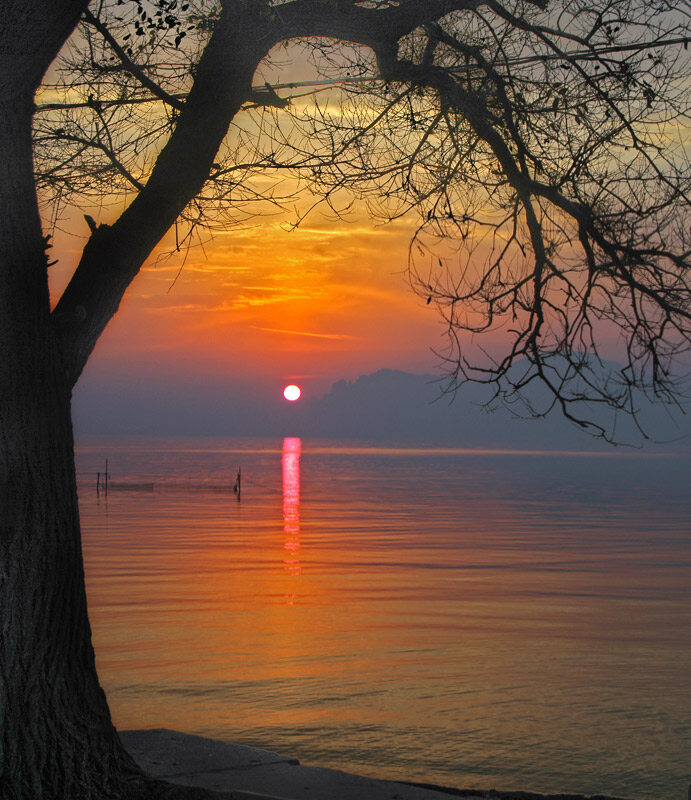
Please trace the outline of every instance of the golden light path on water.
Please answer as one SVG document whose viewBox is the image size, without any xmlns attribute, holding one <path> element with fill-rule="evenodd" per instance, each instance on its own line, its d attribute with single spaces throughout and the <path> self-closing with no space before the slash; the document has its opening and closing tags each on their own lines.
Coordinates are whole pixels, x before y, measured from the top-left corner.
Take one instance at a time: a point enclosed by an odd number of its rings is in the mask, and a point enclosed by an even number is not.
<svg viewBox="0 0 691 800">
<path fill-rule="evenodd" d="M 283 439 L 282 462 L 283 519 L 285 538 L 284 549 L 286 553 L 284 561 L 286 571 L 291 575 L 298 576 L 301 572 L 299 557 L 300 541 L 300 471 L 301 439 L 296 437 L 288 437 Z M 294 602 L 294 595 L 287 596 L 290 603 Z"/>
</svg>

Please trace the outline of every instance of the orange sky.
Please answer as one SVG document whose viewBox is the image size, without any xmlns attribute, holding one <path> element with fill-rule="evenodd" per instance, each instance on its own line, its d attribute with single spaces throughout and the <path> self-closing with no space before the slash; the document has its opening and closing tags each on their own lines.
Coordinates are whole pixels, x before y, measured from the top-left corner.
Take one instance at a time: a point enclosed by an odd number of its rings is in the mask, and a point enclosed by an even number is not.
<svg viewBox="0 0 691 800">
<path fill-rule="evenodd" d="M 172 235 L 159 247 L 130 287 L 120 309 L 103 334 L 83 377 L 117 373 L 205 379 L 209 377 L 268 384 L 299 380 L 307 395 L 326 392 L 334 380 L 354 377 L 386 367 L 421 372 L 438 372 L 438 359 L 430 349 L 444 347 L 443 327 L 435 310 L 413 294 L 405 279 L 408 245 L 417 220 L 413 218 L 378 227 L 362 209 L 351 214 L 352 222 L 334 221 L 315 210 L 297 230 L 289 231 L 295 210 L 249 222 L 246 228 L 222 230 L 188 252 L 183 268 L 180 254 L 162 257 L 173 245 Z M 56 233 L 51 257 L 60 260 L 49 272 L 54 303 L 75 267 L 89 231 L 81 213 L 86 210 L 98 223 L 111 222 L 123 208 L 71 210 Z M 316 74 L 300 49 L 281 51 L 279 60 L 261 65 L 258 82 L 310 79 Z M 316 101 L 309 95 L 295 98 L 293 107 L 305 109 Z M 252 118 L 242 113 L 235 122 L 241 127 L 253 126 Z"/>
<path fill-rule="evenodd" d="M 248 229 L 223 231 L 189 252 L 181 270 L 182 256 L 162 257 L 165 245 L 146 263 L 98 345 L 86 374 L 103 371 L 154 372 L 202 379 L 221 376 L 265 383 L 299 380 L 309 393 L 325 392 L 334 380 L 353 377 L 385 367 L 434 372 L 438 362 L 430 348 L 443 346 L 443 329 L 435 310 L 413 294 L 405 279 L 408 245 L 415 220 L 377 226 L 363 216 L 355 222 L 330 221 L 317 212 L 295 231 L 287 230 L 287 216 L 259 219 Z M 77 215 L 69 225 L 71 232 L 57 235 L 55 253 L 60 263 L 51 268 L 51 285 L 55 299 L 75 265 L 86 234 L 86 225 Z"/>
<path fill-rule="evenodd" d="M 121 385 L 151 383 L 169 387 L 180 381 L 240 389 L 244 386 L 279 393 L 288 381 L 301 384 L 305 398 L 325 393 L 336 379 L 351 379 L 384 368 L 443 375 L 444 366 L 433 350 L 444 352 L 447 344 L 439 311 L 414 294 L 406 279 L 409 242 L 419 220 L 415 215 L 384 225 L 372 221 L 362 203 L 349 213 L 349 222 L 328 217 L 317 208 L 294 230 L 295 209 L 250 220 L 241 227 L 217 231 L 185 254 L 164 255 L 174 247 L 171 233 L 145 265 L 129 289 L 119 311 L 102 336 L 82 379 L 94 385 L 121 378 Z M 57 234 L 52 255 L 60 260 L 51 270 L 51 288 L 55 301 L 76 264 L 89 231 L 80 211 L 72 210 Z M 272 83 L 311 77 L 303 56 L 297 58 L 267 74 Z M 123 208 L 109 207 L 107 197 L 103 209 L 85 208 L 99 223 L 112 222 Z M 236 120 L 237 125 L 259 136 L 255 118 L 243 113 Z M 295 97 L 294 109 L 309 114 L 314 96 Z M 486 348 L 502 333 L 482 338 Z M 311 199 L 305 195 L 295 199 L 303 208 Z M 473 261 L 482 263 L 483 253 L 475 253 Z"/>
</svg>

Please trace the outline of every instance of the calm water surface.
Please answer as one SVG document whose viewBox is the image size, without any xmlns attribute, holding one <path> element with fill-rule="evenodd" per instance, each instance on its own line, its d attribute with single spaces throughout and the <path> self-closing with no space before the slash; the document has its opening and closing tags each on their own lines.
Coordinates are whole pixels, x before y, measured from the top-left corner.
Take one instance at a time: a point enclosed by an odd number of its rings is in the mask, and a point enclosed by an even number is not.
<svg viewBox="0 0 691 800">
<path fill-rule="evenodd" d="M 99 670 L 119 728 L 167 727 L 282 751 L 308 762 L 372 775 L 471 787 L 608 793 L 639 798 L 684 799 L 691 774 L 691 506 L 688 489 L 691 460 L 680 456 L 529 454 L 345 447 L 303 440 L 197 440 L 87 439 L 77 450 L 89 598 Z M 95 492 L 95 474 L 108 456 L 113 485 L 107 496 Z M 241 502 L 231 491 L 239 465 L 243 474 Z"/>
</svg>

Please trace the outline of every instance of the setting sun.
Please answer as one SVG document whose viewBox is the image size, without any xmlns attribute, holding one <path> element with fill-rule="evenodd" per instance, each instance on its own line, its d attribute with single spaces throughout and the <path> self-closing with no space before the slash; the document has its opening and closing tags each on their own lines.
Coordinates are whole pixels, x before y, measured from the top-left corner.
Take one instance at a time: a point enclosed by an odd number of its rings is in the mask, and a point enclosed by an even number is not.
<svg viewBox="0 0 691 800">
<path fill-rule="evenodd" d="M 292 384 L 285 386 L 283 392 L 284 398 L 289 401 L 293 402 L 299 399 L 301 395 L 301 390 L 299 386 Z"/>
</svg>

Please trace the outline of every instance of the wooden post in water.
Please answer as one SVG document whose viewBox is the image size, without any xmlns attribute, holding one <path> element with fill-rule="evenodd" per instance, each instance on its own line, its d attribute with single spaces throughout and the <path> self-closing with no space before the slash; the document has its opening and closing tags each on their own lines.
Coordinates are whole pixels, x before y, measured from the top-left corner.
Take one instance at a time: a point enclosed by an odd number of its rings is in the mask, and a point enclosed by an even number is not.
<svg viewBox="0 0 691 800">
<path fill-rule="evenodd" d="M 108 460 L 106 457 L 105 466 L 105 473 L 97 472 L 97 481 L 96 488 L 97 494 L 100 494 L 101 484 L 101 477 L 103 474 L 103 487 L 106 494 L 108 493 L 109 472 L 108 471 Z"/>
<path fill-rule="evenodd" d="M 241 467 L 239 467 L 238 470 L 235 483 L 233 489 L 237 496 L 239 502 L 241 498 Z"/>
</svg>

